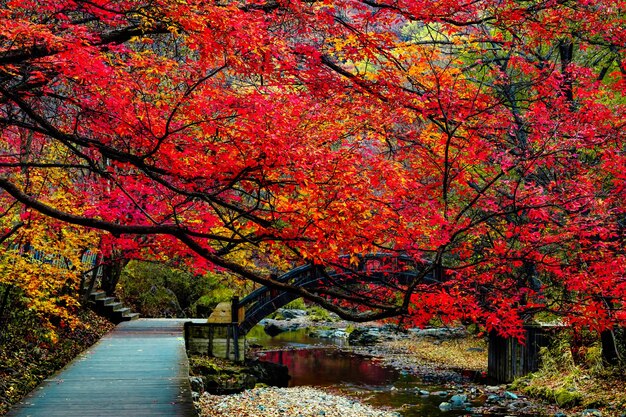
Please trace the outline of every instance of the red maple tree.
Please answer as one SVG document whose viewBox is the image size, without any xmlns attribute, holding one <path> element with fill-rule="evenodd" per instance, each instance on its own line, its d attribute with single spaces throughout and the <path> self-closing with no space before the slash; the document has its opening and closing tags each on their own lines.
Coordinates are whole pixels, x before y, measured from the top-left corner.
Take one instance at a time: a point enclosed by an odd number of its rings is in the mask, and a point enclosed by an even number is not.
<svg viewBox="0 0 626 417">
<path fill-rule="evenodd" d="M 626 265 L 624 257 L 625 185 L 624 91 L 626 28 L 621 0 L 427 2 L 411 0 L 245 1 L 240 2 L 99 0 L 46 2 L 18 0 L 3 3 L 0 26 L 0 186 L 3 199 L 63 222 L 106 231 L 104 246 L 190 263 L 198 268 L 224 268 L 256 282 L 294 291 L 346 317 L 361 320 L 401 315 L 420 325 L 433 318 L 474 320 L 505 335 L 518 335 L 521 322 L 541 311 L 600 331 L 625 321 Z M 408 255 L 423 267 L 412 281 L 379 288 L 367 284 L 345 291 L 329 285 L 324 295 L 288 286 L 254 267 L 261 264 L 295 265 L 304 261 L 333 266 L 342 254 L 350 257 L 375 251 Z M 45 178 L 65 175 L 64 198 Z M 367 312 L 349 309 L 354 303 L 368 306 Z"/>
</svg>

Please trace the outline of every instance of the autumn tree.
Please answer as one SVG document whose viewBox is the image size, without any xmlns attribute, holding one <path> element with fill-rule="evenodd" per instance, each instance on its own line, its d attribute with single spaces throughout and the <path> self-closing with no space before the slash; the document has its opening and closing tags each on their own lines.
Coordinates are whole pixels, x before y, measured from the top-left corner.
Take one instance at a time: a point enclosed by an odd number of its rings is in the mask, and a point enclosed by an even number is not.
<svg viewBox="0 0 626 417">
<path fill-rule="evenodd" d="M 102 250 L 116 248 L 188 264 L 199 269 L 226 269 L 255 282 L 295 292 L 356 321 L 401 315 L 420 325 L 435 317 L 478 321 L 504 334 L 516 335 L 523 320 L 542 310 L 599 331 L 625 321 L 626 274 L 623 249 L 624 196 L 624 7 L 618 0 L 433 2 L 380 0 L 207 2 L 193 1 L 58 1 L 51 4 L 22 0 L 3 5 L 0 53 L 0 121 L 3 135 L 0 182 L 6 200 L 60 222 L 106 231 Z M 303 262 L 335 267 L 343 254 L 357 267 L 359 254 L 378 251 L 409 255 L 421 268 L 412 280 L 389 286 L 343 288 L 334 284 L 317 294 L 273 280 L 267 265 L 280 265 L 281 270 Z M 37 186 L 23 179 L 30 173 L 61 169 L 67 176 L 67 206 L 54 201 L 55 185 Z M 53 159 L 43 159 L 35 149 L 58 148 Z"/>
<path fill-rule="evenodd" d="M 87 253 L 98 233 L 70 225 L 60 223 L 35 212 L 28 211 L 13 202 L 3 199 L 4 209 L 0 217 L 0 223 L 3 233 L 0 239 L 2 250 L 0 258 L 0 346 L 25 330 L 24 336 L 31 339 L 40 338 L 51 343 L 57 339 L 57 328 L 73 327 L 77 324 L 78 296 L 82 275 L 92 267 L 88 259 Z M 58 193 L 56 201 L 61 204 L 62 193 Z M 33 182 L 40 180 L 32 178 Z"/>
</svg>

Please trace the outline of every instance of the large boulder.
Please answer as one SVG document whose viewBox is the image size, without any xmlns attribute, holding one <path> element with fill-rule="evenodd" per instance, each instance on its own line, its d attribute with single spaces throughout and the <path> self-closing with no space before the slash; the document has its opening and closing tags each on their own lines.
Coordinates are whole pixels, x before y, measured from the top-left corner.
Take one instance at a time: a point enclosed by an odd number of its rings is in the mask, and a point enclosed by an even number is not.
<svg viewBox="0 0 626 417">
<path fill-rule="evenodd" d="M 279 320 L 263 319 L 264 325 L 264 329 L 265 333 L 272 337 L 284 332 L 289 331 L 297 330 L 300 326 L 300 325 L 296 323 L 291 323 Z"/>
<path fill-rule="evenodd" d="M 374 326 L 357 328 L 351 333 L 348 340 L 351 345 L 355 345 L 366 346 L 375 344 L 383 340 L 396 340 L 408 337 L 407 336 L 406 332 L 395 325 L 389 325 L 388 324 L 381 326 Z"/>
<path fill-rule="evenodd" d="M 449 401 L 450 404 L 453 410 L 454 409 L 461 410 L 466 408 L 466 404 L 468 400 L 467 396 L 463 394 L 459 394 L 452 396 Z"/>
<path fill-rule="evenodd" d="M 189 376 L 190 385 L 191 389 L 193 392 L 202 393 L 205 391 L 204 384 L 202 377 L 194 376 L 190 377 Z"/>
<path fill-rule="evenodd" d="M 344 329 L 318 329 L 310 331 L 309 336 L 313 338 L 336 339 L 347 339 L 349 335 Z"/>
<path fill-rule="evenodd" d="M 191 371 L 193 375 L 190 379 L 191 388 L 195 392 L 208 392 L 212 394 L 231 394 L 254 388 L 257 383 L 282 387 L 286 387 L 290 378 L 287 366 L 255 360 L 237 363 L 222 359 L 196 356 L 190 359 Z"/>
<path fill-rule="evenodd" d="M 288 383 L 291 378 L 288 372 L 287 366 L 270 362 L 260 361 L 256 359 L 246 362 L 246 365 L 250 372 L 256 379 L 258 383 L 263 383 L 272 386 L 287 387 Z"/>
<path fill-rule="evenodd" d="M 285 309 L 281 308 L 277 310 L 277 313 L 282 316 L 285 320 L 295 319 L 301 317 L 307 316 L 308 315 L 307 311 L 300 309 Z"/>
<path fill-rule="evenodd" d="M 423 328 L 425 329 L 415 328 L 409 329 L 408 331 L 415 336 L 422 337 L 430 337 L 436 339 L 448 339 L 459 338 L 467 336 L 467 330 L 463 327 L 457 327 L 453 328 L 445 327 L 439 328 Z"/>
<path fill-rule="evenodd" d="M 350 333 L 348 340 L 351 345 L 358 346 L 368 346 L 373 345 L 381 341 L 382 336 L 378 328 L 357 328 Z"/>
</svg>

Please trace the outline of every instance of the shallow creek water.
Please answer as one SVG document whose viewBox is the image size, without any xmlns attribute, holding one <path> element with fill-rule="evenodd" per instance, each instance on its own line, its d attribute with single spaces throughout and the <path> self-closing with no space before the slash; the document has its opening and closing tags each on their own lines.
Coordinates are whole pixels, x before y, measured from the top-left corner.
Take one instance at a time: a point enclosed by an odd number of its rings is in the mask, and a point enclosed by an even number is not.
<svg viewBox="0 0 626 417">
<path fill-rule="evenodd" d="M 267 336 L 262 330 L 253 330 L 247 337 L 249 343 L 254 343 L 262 346 L 264 350 L 257 354 L 260 360 L 283 364 L 288 367 L 291 378 L 289 386 L 312 386 L 325 387 L 337 392 L 360 398 L 367 403 L 378 406 L 392 407 L 405 417 L 445 416 L 466 415 L 468 411 L 452 411 L 442 412 L 438 405 L 450 397 L 436 395 L 420 396 L 418 390 L 426 390 L 431 392 L 446 391 L 444 387 L 428 384 L 413 376 L 408 375 L 390 367 L 383 366 L 374 359 L 341 351 L 336 347 L 345 345 L 346 341 L 342 339 L 319 339 L 309 337 L 306 329 L 282 333 L 274 337 Z"/>
</svg>

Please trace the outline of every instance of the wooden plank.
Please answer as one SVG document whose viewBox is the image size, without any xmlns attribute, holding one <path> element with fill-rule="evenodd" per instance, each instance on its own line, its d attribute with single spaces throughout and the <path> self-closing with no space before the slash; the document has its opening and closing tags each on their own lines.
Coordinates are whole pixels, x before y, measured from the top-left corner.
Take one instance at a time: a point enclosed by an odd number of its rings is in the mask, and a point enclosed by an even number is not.
<svg viewBox="0 0 626 417">
<path fill-rule="evenodd" d="M 102 416 L 141 417 L 145 416 L 196 417 L 191 397 L 188 375 L 188 362 L 184 347 L 183 324 L 185 320 L 171 319 L 140 319 L 130 322 L 124 322 L 57 374 L 45 381 L 9 412 L 6 417 L 83 417 Z"/>
</svg>

